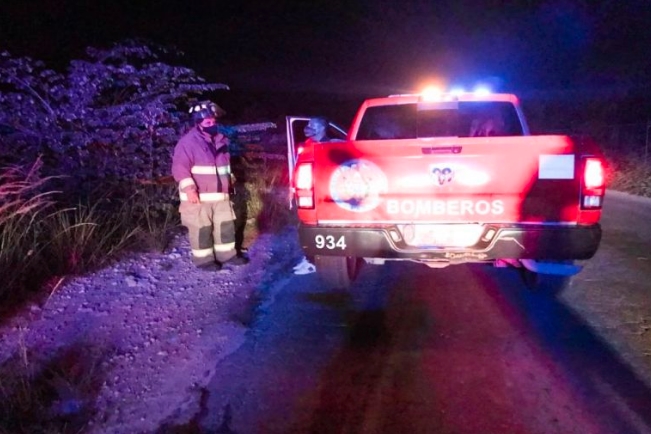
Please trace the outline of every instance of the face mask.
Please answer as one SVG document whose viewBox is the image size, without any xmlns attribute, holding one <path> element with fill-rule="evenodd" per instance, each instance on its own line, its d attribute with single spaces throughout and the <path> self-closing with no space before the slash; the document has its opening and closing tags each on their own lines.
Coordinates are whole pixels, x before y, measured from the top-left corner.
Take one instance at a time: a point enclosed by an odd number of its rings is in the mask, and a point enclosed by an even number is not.
<svg viewBox="0 0 651 434">
<path fill-rule="evenodd" d="M 219 134 L 219 125 L 211 125 L 213 126 L 205 127 L 200 127 L 202 132 L 203 132 L 211 136 L 215 136 L 215 135 Z"/>
</svg>

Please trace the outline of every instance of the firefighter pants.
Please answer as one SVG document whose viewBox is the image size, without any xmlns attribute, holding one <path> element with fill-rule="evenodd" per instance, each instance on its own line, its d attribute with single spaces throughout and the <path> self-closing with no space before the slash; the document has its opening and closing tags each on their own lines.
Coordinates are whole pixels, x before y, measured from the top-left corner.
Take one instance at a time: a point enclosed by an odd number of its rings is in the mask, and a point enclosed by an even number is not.
<svg viewBox="0 0 651 434">
<path fill-rule="evenodd" d="M 215 202 L 204 202 L 197 204 L 182 202 L 180 208 L 181 222 L 188 230 L 193 263 L 197 266 L 207 265 L 216 262 L 224 262 L 236 256 L 235 243 L 234 213 L 230 200 L 222 200 Z"/>
</svg>

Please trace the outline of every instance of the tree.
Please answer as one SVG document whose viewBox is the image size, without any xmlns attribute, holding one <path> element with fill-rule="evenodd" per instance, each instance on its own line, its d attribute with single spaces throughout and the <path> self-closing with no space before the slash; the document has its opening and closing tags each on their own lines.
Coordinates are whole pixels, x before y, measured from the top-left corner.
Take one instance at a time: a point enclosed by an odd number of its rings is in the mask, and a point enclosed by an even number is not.
<svg viewBox="0 0 651 434">
<path fill-rule="evenodd" d="M 42 155 L 45 174 L 66 174 L 68 180 L 67 187 L 91 189 L 105 183 L 154 179 L 169 174 L 172 147 L 182 131 L 187 114 L 185 108 L 202 93 L 228 88 L 225 84 L 208 83 L 190 68 L 163 63 L 162 59 L 181 55 L 182 53 L 151 44 L 130 40 L 115 44 L 109 49 L 87 48 L 87 59 L 71 61 L 67 71 L 63 73 L 48 69 L 44 63 L 27 57 L 14 57 L 8 52 L 0 53 L 0 132 L 0 163 L 26 163 Z"/>
</svg>

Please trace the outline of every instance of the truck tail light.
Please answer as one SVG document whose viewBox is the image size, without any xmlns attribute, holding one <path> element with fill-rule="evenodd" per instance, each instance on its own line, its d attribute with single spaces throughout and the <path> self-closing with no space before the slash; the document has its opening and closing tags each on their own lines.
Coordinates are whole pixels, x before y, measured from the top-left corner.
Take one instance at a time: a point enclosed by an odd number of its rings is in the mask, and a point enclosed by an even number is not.
<svg viewBox="0 0 651 434">
<path fill-rule="evenodd" d="M 297 207 L 305 209 L 314 209 L 314 202 L 313 163 L 301 163 L 296 167 L 295 176 L 295 191 Z"/>
<path fill-rule="evenodd" d="M 583 174 L 581 194 L 581 209 L 600 209 L 603 203 L 603 199 L 605 192 L 605 171 L 602 159 L 592 157 L 584 158 L 583 165 Z"/>
<path fill-rule="evenodd" d="M 586 189 L 603 188 L 605 180 L 605 175 L 603 166 L 601 160 L 594 158 L 587 158 L 585 162 L 584 181 Z"/>
</svg>

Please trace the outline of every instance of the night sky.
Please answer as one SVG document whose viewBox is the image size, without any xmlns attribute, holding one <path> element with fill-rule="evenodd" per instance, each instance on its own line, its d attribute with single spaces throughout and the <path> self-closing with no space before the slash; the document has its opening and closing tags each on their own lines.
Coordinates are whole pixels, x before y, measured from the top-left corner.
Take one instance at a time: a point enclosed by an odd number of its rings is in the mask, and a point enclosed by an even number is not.
<svg viewBox="0 0 651 434">
<path fill-rule="evenodd" d="M 85 46 L 105 46 L 125 38 L 142 37 L 163 44 L 173 44 L 186 53 L 183 62 L 211 81 L 229 84 L 234 89 L 290 90 L 370 93 L 377 95 L 410 91 L 435 78 L 444 78 L 446 83 L 470 86 L 482 80 L 506 91 L 624 88 L 643 92 L 651 87 L 651 0 L 547 0 L 535 1 L 461 0 L 398 1 L 378 0 L 249 1 L 151 0 L 74 1 L 69 0 L 2 0 L 0 7 L 0 47 L 16 55 L 29 55 L 55 65 L 65 65 L 69 59 L 81 57 Z"/>
</svg>

